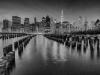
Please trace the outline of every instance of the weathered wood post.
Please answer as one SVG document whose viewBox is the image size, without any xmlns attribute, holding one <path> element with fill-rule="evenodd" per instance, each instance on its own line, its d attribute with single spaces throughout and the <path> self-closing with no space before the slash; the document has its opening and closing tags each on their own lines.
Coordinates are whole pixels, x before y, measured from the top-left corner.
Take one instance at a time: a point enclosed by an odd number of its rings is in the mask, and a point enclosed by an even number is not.
<svg viewBox="0 0 100 75">
<path fill-rule="evenodd" d="M 5 75 L 7 63 L 7 61 L 2 59 L 0 62 L 0 75 Z"/>
<path fill-rule="evenodd" d="M 12 44 L 9 45 L 3 48 L 3 51 L 5 57 L 6 55 L 6 54 L 13 50 L 12 45 Z"/>
<path fill-rule="evenodd" d="M 99 39 L 97 39 L 97 49 L 99 52 Z"/>
<path fill-rule="evenodd" d="M 79 36 L 77 44 L 77 49 L 80 50 L 81 50 L 82 42 L 82 40 Z"/>
</svg>

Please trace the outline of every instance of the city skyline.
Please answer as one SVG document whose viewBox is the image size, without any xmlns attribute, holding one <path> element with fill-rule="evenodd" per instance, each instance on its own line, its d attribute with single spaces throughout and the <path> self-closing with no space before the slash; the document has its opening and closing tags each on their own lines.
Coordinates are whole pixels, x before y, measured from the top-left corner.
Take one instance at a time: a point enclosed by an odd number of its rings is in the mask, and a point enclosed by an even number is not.
<svg viewBox="0 0 100 75">
<path fill-rule="evenodd" d="M 48 0 L 2 0 L 4 1 L 0 1 L 0 21 L 1 23 L 3 19 L 9 19 L 11 22 L 11 19 L 13 15 L 18 16 L 20 16 L 22 20 L 22 24 L 24 22 L 24 18 L 28 17 L 29 19 L 30 17 L 30 22 L 33 23 L 34 21 L 34 17 L 37 17 L 37 20 L 40 21 L 41 21 L 41 18 L 47 15 L 51 15 L 49 16 L 56 18 L 59 22 L 60 20 L 61 12 L 63 9 L 64 13 L 64 18 L 65 20 L 70 22 L 70 23 L 74 21 L 72 20 L 78 21 L 78 17 L 81 16 L 82 16 L 84 22 L 85 20 L 85 16 L 86 16 L 89 22 L 93 20 L 99 19 L 100 18 L 99 14 L 100 10 L 99 6 L 100 7 L 99 3 L 100 1 L 98 0 L 87 0 L 89 1 L 83 0 L 85 1 L 81 0 L 50 0 L 52 1 Z"/>
<path fill-rule="evenodd" d="M 0 0 L 0 59 L 0 75 L 100 75 L 99 69 L 100 70 L 99 64 L 100 66 L 100 0 Z"/>
</svg>

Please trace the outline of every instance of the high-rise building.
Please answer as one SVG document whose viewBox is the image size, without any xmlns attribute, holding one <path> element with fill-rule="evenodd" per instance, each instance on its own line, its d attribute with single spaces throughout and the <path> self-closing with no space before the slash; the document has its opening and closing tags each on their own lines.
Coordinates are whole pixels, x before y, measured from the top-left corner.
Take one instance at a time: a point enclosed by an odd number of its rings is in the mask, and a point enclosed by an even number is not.
<svg viewBox="0 0 100 75">
<path fill-rule="evenodd" d="M 17 16 L 12 16 L 12 24 L 13 26 L 17 26 L 21 25 L 21 18 Z"/>
<path fill-rule="evenodd" d="M 100 20 L 98 18 L 95 23 L 95 26 L 96 30 L 100 30 Z"/>
<path fill-rule="evenodd" d="M 35 16 L 34 20 L 34 24 L 38 23 L 37 22 L 37 18 Z"/>
<path fill-rule="evenodd" d="M 82 25 L 82 16 L 79 16 L 79 25 Z"/>
<path fill-rule="evenodd" d="M 29 32 L 29 29 L 30 25 L 29 27 L 30 23 L 29 18 L 25 18 L 24 21 L 25 32 Z"/>
<path fill-rule="evenodd" d="M 63 11 L 61 11 L 61 25 L 63 23 L 64 19 Z"/>
<path fill-rule="evenodd" d="M 81 31 L 82 25 L 82 16 L 79 16 L 79 25 Z"/>
<path fill-rule="evenodd" d="M 62 31 L 60 32 L 64 33 L 72 31 L 71 30 L 71 26 L 69 22 L 67 21 L 63 21 L 62 26 Z"/>
<path fill-rule="evenodd" d="M 45 28 L 45 32 L 50 32 L 50 18 L 48 14 L 46 17 L 46 23 Z"/>
<path fill-rule="evenodd" d="M 95 24 L 93 20 L 91 21 L 91 25 L 92 27 L 90 28 L 94 29 L 95 28 Z"/>
<path fill-rule="evenodd" d="M 88 25 L 87 17 L 85 17 L 85 23 L 84 26 L 86 32 Z"/>
<path fill-rule="evenodd" d="M 8 28 L 9 22 L 9 21 L 5 19 L 4 21 L 3 19 L 3 28 L 6 28 L 4 29 Z"/>
<path fill-rule="evenodd" d="M 44 23 L 46 22 L 46 18 L 44 16 L 42 19 L 43 24 Z"/>
<path fill-rule="evenodd" d="M 71 29 L 71 32 L 75 32 L 76 30 L 75 26 L 76 28 L 76 23 L 74 19 L 71 25 L 70 29 L 71 27 L 70 31 Z"/>
<path fill-rule="evenodd" d="M 34 32 L 35 34 L 36 30 L 36 24 L 33 23 L 31 24 L 33 29 L 32 28 L 32 32 Z"/>
<path fill-rule="evenodd" d="M 50 23 L 50 18 L 48 14 L 46 17 L 46 23 Z"/>
<path fill-rule="evenodd" d="M 4 20 L 3 21 L 3 26 L 2 31 L 5 32 L 10 32 L 11 28 L 11 21 L 10 21 L 6 19 Z"/>
<path fill-rule="evenodd" d="M 12 32 L 19 32 L 20 27 L 21 23 L 21 18 L 17 16 L 12 16 Z"/>
<path fill-rule="evenodd" d="M 51 31 L 49 32 L 54 33 L 55 31 L 55 20 L 52 16 L 50 19 L 50 29 Z"/>
<path fill-rule="evenodd" d="M 61 31 L 63 34 L 63 26 L 64 18 L 63 9 L 61 12 L 61 24 L 60 29 L 61 27 Z"/>
<path fill-rule="evenodd" d="M 24 24 L 21 24 L 20 27 L 20 33 L 23 33 L 24 31 Z"/>
<path fill-rule="evenodd" d="M 25 26 L 28 26 L 30 23 L 29 18 L 25 18 L 24 23 Z"/>
</svg>

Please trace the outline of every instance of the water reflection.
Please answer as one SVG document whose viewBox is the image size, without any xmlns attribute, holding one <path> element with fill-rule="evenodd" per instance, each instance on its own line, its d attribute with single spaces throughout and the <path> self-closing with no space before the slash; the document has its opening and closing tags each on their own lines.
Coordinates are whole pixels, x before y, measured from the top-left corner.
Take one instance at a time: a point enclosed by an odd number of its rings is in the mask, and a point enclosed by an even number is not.
<svg viewBox="0 0 100 75">
<path fill-rule="evenodd" d="M 60 45 L 56 43 L 58 42 L 54 42 L 53 44 L 52 51 L 52 55 L 55 61 L 56 59 L 57 61 L 58 57 L 59 51 L 58 53 L 59 49 L 58 51 L 59 47 L 58 45 Z"/>
<path fill-rule="evenodd" d="M 37 36 L 38 38 L 36 39 L 43 38 L 43 40 L 39 43 L 39 41 L 37 41 L 37 45 L 38 47 L 37 48 L 40 49 L 41 52 L 43 57 L 43 58 L 45 62 L 48 61 L 49 59 L 53 60 L 54 62 L 58 62 L 58 61 L 61 62 L 61 61 L 66 61 L 67 59 L 66 59 L 66 50 L 64 45 L 60 45 L 59 43 L 56 42 L 51 40 L 49 42 L 48 39 L 45 38 L 42 36 L 39 37 L 39 36 Z M 45 40 L 45 41 L 42 41 Z M 45 42 L 43 43 L 43 42 Z M 42 44 L 44 44 L 42 45 Z M 42 46 L 42 47 L 41 47 Z M 41 49 L 42 48 L 42 49 Z"/>
<path fill-rule="evenodd" d="M 67 44 L 65 43 L 64 45 L 52 40 L 50 40 L 41 35 L 39 35 L 31 39 L 31 40 L 25 48 L 23 46 L 23 50 L 21 50 L 17 49 L 16 54 L 16 62 L 15 60 L 16 65 L 15 70 L 14 70 L 11 72 L 6 74 L 11 75 L 50 75 L 71 75 L 87 75 L 85 74 L 94 75 L 90 72 L 95 72 L 99 70 L 100 68 L 100 59 L 99 61 L 100 56 L 99 45 L 97 40 L 94 40 L 97 42 L 91 43 L 92 41 L 88 42 L 90 41 L 86 39 L 86 40 L 83 39 L 80 43 L 76 41 L 76 43 L 72 42 L 67 42 Z M 79 47 L 76 46 L 80 45 L 81 43 L 81 46 Z M 5 42 L 4 42 L 5 43 L 4 45 L 8 44 Z"/>
<path fill-rule="evenodd" d="M 59 51 L 60 49 L 59 54 L 60 59 L 58 59 L 62 62 L 68 61 L 67 60 L 67 51 L 63 45 L 60 45 Z"/>
<path fill-rule="evenodd" d="M 100 44 L 99 46 L 99 40 L 97 38 L 96 40 L 94 39 L 95 40 L 91 39 L 90 40 L 86 38 L 82 40 L 81 43 L 80 48 L 78 42 L 76 42 L 76 45 L 73 49 L 72 44 L 73 46 L 72 42 L 68 43 L 72 46 L 71 47 L 71 48 L 70 47 L 69 45 L 68 47 L 68 44 L 67 45 L 65 44 L 67 47 L 68 48 L 69 48 L 72 50 L 70 51 L 72 52 L 75 53 L 76 55 L 79 54 L 80 55 L 83 57 L 90 58 L 91 58 L 92 61 L 94 58 L 97 58 L 98 60 L 99 54 L 99 48 Z M 73 50 L 77 50 L 74 52 L 73 51 Z M 78 52 L 77 53 L 77 54 L 76 54 L 76 51 Z M 96 56 L 97 57 L 95 57 L 95 56 Z"/>
<path fill-rule="evenodd" d="M 23 51 L 18 51 L 19 58 L 22 59 L 22 57 Z"/>
<path fill-rule="evenodd" d="M 100 51 L 98 49 L 97 51 L 97 57 L 99 60 L 100 56 Z"/>
<path fill-rule="evenodd" d="M 82 40 L 82 44 L 79 50 L 77 47 L 77 43 L 76 41 L 76 46 L 72 48 L 72 44 L 70 41 L 70 46 L 65 44 L 66 45 L 63 45 L 59 43 L 52 40 L 50 40 L 46 38 L 45 38 L 41 35 L 37 35 L 39 36 L 34 37 L 30 42 L 23 52 L 25 52 L 21 55 L 23 56 L 22 60 L 21 60 L 17 58 L 17 66 L 20 65 L 24 65 L 22 66 L 24 67 L 20 66 L 14 71 L 12 75 L 14 74 L 15 75 L 26 75 L 28 73 L 31 75 L 35 74 L 35 75 L 39 74 L 40 75 L 48 75 L 46 74 L 55 75 L 53 74 L 57 75 L 61 75 L 64 74 L 62 75 L 73 74 L 71 75 L 76 74 L 81 74 L 83 72 L 85 72 L 86 75 L 87 73 L 87 65 L 89 66 L 89 70 L 92 71 L 92 66 L 94 66 L 94 62 L 90 62 L 91 60 L 93 61 L 94 59 L 99 58 L 100 54 L 99 56 L 99 50 L 96 49 L 97 47 L 97 45 L 94 45 L 93 47 L 94 49 L 92 50 L 91 51 L 91 47 L 89 43 L 90 42 L 84 42 L 84 40 Z M 97 60 L 95 60 L 95 63 L 98 63 L 98 66 L 99 64 Z M 18 73 L 19 70 L 22 70 L 22 72 Z M 22 63 L 23 61 L 24 63 L 24 64 Z M 32 66 L 31 67 L 31 68 L 28 67 Z M 26 67 L 24 66 L 27 65 Z M 95 66 L 94 68 L 96 69 Z M 95 44 L 97 44 L 96 42 Z M 88 43 L 88 47 L 87 45 Z M 83 74 L 84 75 L 84 73 Z"/>
<path fill-rule="evenodd" d="M 53 41 L 54 40 L 49 40 L 49 42 L 46 38 L 45 40 L 44 47 L 43 49 L 47 49 L 42 51 L 44 52 L 41 53 L 45 54 L 42 56 L 46 56 L 44 58 L 44 60 L 48 60 L 49 57 L 47 56 L 51 54 L 51 56 L 52 54 L 52 59 L 56 61 L 62 61 L 60 60 L 64 61 L 68 60 L 66 59 L 67 55 L 67 51 L 69 51 L 71 55 L 72 53 L 77 56 L 78 55 L 84 58 L 85 56 L 87 60 L 88 59 L 90 58 L 92 60 L 95 58 L 99 58 L 96 56 L 99 56 L 99 52 L 97 47 L 98 45 L 97 46 L 98 43 L 97 42 L 99 41 L 95 40 L 94 39 L 94 43 L 92 39 L 92 41 L 90 41 L 86 38 L 87 39 L 83 39 L 79 45 L 76 41 L 74 48 L 73 45 L 73 43 L 71 42 L 67 42 L 67 45 L 65 44 L 66 47 L 63 47 L 65 46 L 58 43 Z M 36 45 L 40 47 L 41 44 L 42 43 L 39 43 L 40 45 Z M 53 50 L 49 52 L 49 49 Z M 38 39 L 41 37 L 36 38 Z M 50 53 L 50 54 L 46 54 L 49 53 Z M 38 43 L 38 41 L 36 42 Z"/>
</svg>

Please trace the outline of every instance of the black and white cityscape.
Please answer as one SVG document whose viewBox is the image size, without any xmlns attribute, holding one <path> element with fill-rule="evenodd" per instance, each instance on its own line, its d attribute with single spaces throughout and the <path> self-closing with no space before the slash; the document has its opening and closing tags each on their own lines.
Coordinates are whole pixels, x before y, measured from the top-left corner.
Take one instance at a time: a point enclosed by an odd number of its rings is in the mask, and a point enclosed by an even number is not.
<svg viewBox="0 0 100 75">
<path fill-rule="evenodd" d="M 46 0 L 0 0 L 0 75 L 100 75 L 99 69 L 100 70 L 99 64 L 100 66 L 100 1 L 98 0 Z"/>
</svg>

